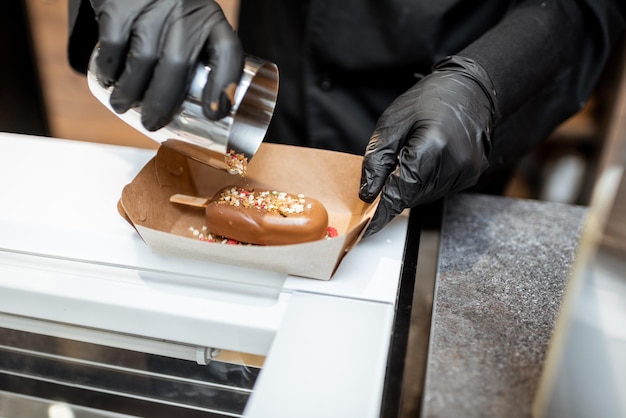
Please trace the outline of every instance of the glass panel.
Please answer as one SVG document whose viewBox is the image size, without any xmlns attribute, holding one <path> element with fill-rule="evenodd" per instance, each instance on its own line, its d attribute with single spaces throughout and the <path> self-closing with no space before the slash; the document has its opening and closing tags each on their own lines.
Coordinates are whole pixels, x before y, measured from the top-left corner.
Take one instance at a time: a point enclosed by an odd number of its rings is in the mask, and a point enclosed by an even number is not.
<svg viewBox="0 0 626 418">
<path fill-rule="evenodd" d="M 151 408 L 174 408 L 181 417 L 202 413 L 206 416 L 240 416 L 251 393 L 260 369 L 252 366 L 212 361 L 207 365 L 203 366 L 191 361 L 181 360 L 52 337 L 0 328 L 0 389 L 32 395 L 46 397 L 52 394 L 54 398 L 89 407 L 100 407 L 104 404 L 113 411 L 127 413 L 131 412 L 145 414 L 146 404 Z"/>
</svg>

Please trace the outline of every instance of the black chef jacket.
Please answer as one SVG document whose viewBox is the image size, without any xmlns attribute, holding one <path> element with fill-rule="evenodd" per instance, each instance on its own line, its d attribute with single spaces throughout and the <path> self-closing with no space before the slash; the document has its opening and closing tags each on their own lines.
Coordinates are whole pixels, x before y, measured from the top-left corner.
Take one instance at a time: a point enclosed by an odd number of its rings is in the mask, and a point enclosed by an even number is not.
<svg viewBox="0 0 626 418">
<path fill-rule="evenodd" d="M 280 71 L 280 86 L 277 106 L 266 141 L 302 145 L 362 154 L 380 115 L 393 100 L 429 72 L 434 63 L 449 54 L 459 54 L 475 60 L 487 70 L 495 87 L 496 113 L 490 171 L 497 171 L 508 166 L 536 143 L 547 136 L 557 125 L 582 107 L 597 81 L 613 45 L 623 32 L 625 23 L 624 0 L 529 0 L 525 1 L 477 0 L 241 0 L 238 30 L 245 52 L 276 62 Z M 91 11 L 86 0 L 78 13 L 79 0 L 70 0 L 70 61 L 76 70 L 83 71 L 97 35 Z"/>
</svg>

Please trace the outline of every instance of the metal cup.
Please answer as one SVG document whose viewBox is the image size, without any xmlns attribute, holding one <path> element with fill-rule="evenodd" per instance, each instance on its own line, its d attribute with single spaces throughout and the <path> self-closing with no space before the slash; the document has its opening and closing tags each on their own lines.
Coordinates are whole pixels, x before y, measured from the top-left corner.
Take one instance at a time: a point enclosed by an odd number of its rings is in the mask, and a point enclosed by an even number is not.
<svg viewBox="0 0 626 418">
<path fill-rule="evenodd" d="M 150 131 L 144 128 L 141 122 L 141 105 L 134 107 L 122 114 L 116 113 L 110 105 L 110 96 L 114 87 L 105 87 L 98 81 L 95 62 L 98 52 L 97 46 L 90 59 L 87 77 L 89 89 L 98 100 L 121 119 L 156 142 L 174 149 L 182 154 L 201 162 L 222 169 L 229 169 L 224 158 L 230 153 L 240 154 L 248 160 L 252 158 L 263 141 L 274 111 L 278 92 L 278 67 L 274 64 L 249 55 L 245 57 L 243 73 L 234 95 L 234 104 L 228 116 L 216 121 L 207 119 L 202 110 L 202 92 L 211 68 L 202 63 L 198 64 L 185 100 L 171 122 L 160 130 Z"/>
</svg>

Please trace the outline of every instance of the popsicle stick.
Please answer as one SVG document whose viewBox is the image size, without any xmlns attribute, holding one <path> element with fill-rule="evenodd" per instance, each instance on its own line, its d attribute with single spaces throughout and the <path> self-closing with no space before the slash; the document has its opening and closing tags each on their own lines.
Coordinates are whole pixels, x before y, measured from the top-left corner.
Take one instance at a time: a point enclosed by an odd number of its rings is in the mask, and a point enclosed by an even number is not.
<svg viewBox="0 0 626 418">
<path fill-rule="evenodd" d="M 207 205 L 210 199 L 182 194 L 175 194 L 169 197 L 169 202 L 176 203 L 194 207 L 202 208 L 206 208 Z"/>
</svg>

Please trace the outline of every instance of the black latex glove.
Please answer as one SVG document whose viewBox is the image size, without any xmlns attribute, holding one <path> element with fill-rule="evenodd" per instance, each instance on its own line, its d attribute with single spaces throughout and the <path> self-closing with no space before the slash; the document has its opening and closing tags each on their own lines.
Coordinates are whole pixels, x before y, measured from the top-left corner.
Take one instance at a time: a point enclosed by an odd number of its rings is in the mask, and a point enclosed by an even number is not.
<svg viewBox="0 0 626 418">
<path fill-rule="evenodd" d="M 488 166 L 488 158 L 494 114 L 493 88 L 486 72 L 471 60 L 455 56 L 447 58 L 436 65 L 431 73 L 394 101 L 380 117 L 366 150 L 362 167 L 361 185 L 359 195 L 364 202 L 373 202 L 380 193 L 380 203 L 365 235 L 369 236 L 377 232 L 396 216 L 405 209 L 432 202 L 452 192 L 459 191 L 474 185 Z"/>
<path fill-rule="evenodd" d="M 205 55 L 211 71 L 203 93 L 203 110 L 208 118 L 215 120 L 226 116 L 232 107 L 234 91 L 243 70 L 243 51 L 238 37 L 226 19 L 220 6 L 212 0 L 90 0 L 98 22 L 100 51 L 96 63 L 99 78 L 104 85 L 115 85 L 110 100 L 113 110 L 121 114 L 141 101 L 142 109 L 142 123 L 148 130 L 156 130 L 169 123 L 184 99 L 199 57 Z"/>
</svg>

